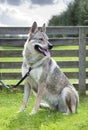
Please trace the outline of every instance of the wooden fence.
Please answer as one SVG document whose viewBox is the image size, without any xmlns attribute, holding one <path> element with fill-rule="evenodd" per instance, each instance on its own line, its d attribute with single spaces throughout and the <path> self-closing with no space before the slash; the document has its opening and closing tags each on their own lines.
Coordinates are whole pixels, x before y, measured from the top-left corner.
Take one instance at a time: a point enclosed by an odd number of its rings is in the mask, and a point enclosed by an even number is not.
<svg viewBox="0 0 88 130">
<path fill-rule="evenodd" d="M 88 87 L 87 88 L 88 82 L 87 83 L 88 69 L 88 45 L 87 47 L 88 40 L 87 35 L 88 37 L 88 27 L 74 27 L 70 26 L 72 27 L 47 27 L 47 33 L 49 37 L 49 41 L 54 45 L 54 49 L 51 52 L 52 57 L 56 60 L 58 64 L 68 77 L 77 89 L 79 89 L 79 93 L 81 94 L 85 94 Z M 22 52 L 24 44 L 26 40 L 29 29 L 28 27 L 0 27 L 0 80 L 2 80 L 8 84 L 14 85 L 21 77 L 21 73 L 22 57 Z"/>
</svg>

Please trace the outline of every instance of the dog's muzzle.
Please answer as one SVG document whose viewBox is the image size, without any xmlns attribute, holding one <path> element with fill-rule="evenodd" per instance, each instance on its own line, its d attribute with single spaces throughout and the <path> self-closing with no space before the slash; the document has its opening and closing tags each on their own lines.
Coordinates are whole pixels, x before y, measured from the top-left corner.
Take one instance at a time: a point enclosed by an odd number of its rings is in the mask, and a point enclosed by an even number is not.
<svg viewBox="0 0 88 130">
<path fill-rule="evenodd" d="M 49 41 L 48 45 L 48 49 L 52 49 L 53 47 L 53 46 Z"/>
</svg>

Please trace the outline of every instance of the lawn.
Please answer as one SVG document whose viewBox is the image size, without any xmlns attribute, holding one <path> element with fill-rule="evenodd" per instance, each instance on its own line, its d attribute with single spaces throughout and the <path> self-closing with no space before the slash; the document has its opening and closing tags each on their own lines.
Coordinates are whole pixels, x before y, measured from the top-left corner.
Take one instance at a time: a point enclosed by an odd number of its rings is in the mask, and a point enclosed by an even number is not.
<svg viewBox="0 0 88 130">
<path fill-rule="evenodd" d="M 29 115 L 29 114 L 31 111 L 32 110 L 35 99 L 35 97 L 31 94 L 29 101 L 28 106 L 24 113 L 17 113 L 17 112 L 20 108 L 22 101 L 23 96 L 23 92 L 16 91 L 12 92 L 10 91 L 6 91 L 5 89 L 1 91 L 0 92 L 0 130 L 88 130 L 88 96 L 80 98 L 80 102 L 78 108 L 78 113 L 69 115 L 68 116 L 64 115 L 63 114 L 59 112 L 51 111 L 48 109 L 39 109 L 38 113 L 34 115 Z"/>
</svg>

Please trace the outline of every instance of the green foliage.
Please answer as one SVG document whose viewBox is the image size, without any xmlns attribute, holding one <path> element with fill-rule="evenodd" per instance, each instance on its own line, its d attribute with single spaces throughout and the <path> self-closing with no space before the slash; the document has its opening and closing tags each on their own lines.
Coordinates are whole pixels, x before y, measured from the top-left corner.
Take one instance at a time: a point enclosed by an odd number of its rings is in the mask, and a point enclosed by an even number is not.
<svg viewBox="0 0 88 130">
<path fill-rule="evenodd" d="M 50 109 L 39 109 L 38 113 L 34 115 L 30 116 L 29 114 L 31 111 L 33 107 L 35 99 L 35 98 L 31 93 L 28 105 L 28 107 L 24 113 L 16 113 L 19 109 L 20 108 L 23 96 L 23 93 L 13 92 L 8 91 L 4 90 L 2 91 L 0 91 L 0 130 L 88 130 L 88 96 L 84 97 L 81 97 L 78 109 L 78 113 L 76 114 L 72 114 L 67 116 L 62 114 L 62 113 L 57 112 L 53 111 L 48 110 Z"/>
<path fill-rule="evenodd" d="M 66 11 L 62 12 L 60 15 L 54 16 L 49 20 L 49 24 L 47 25 L 52 26 L 59 26 L 57 25 L 62 26 L 71 26 L 84 25 L 88 25 L 88 0 L 74 0 L 74 2 L 69 3 L 69 4 Z"/>
</svg>

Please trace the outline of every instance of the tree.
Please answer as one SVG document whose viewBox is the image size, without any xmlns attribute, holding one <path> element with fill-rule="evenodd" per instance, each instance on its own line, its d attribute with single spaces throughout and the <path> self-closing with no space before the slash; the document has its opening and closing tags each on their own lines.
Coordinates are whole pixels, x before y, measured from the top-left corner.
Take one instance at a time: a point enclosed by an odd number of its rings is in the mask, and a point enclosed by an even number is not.
<svg viewBox="0 0 88 130">
<path fill-rule="evenodd" d="M 84 25 L 88 25 L 88 0 L 74 0 L 74 2 L 69 3 L 68 6 L 67 10 L 61 13 L 60 15 L 54 16 L 49 20 L 49 24 L 47 25 L 52 26 L 59 26 L 57 25 L 62 26 L 71 26 Z"/>
</svg>

